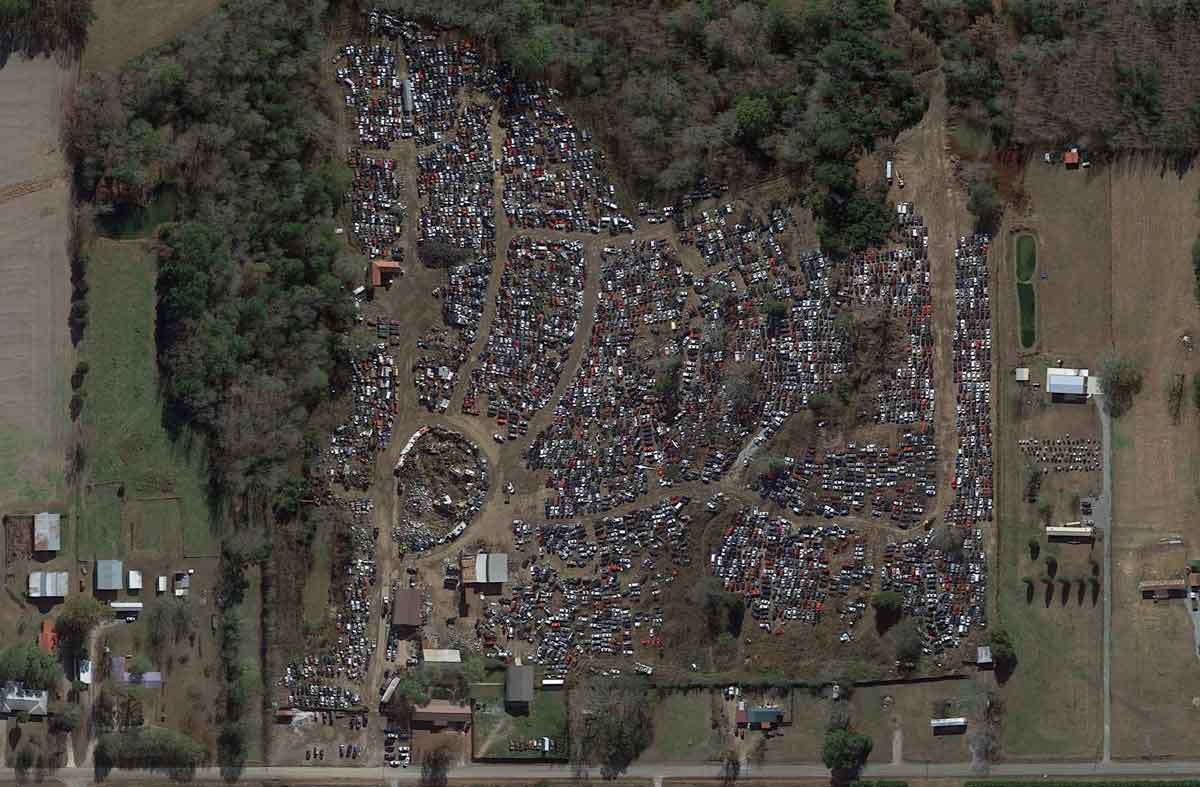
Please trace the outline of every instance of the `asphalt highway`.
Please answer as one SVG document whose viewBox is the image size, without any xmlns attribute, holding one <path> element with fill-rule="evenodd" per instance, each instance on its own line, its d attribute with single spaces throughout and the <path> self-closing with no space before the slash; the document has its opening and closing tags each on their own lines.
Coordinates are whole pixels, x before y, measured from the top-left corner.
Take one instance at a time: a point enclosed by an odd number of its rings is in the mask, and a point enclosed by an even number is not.
<svg viewBox="0 0 1200 787">
<path fill-rule="evenodd" d="M 1116 777 L 1121 778 L 1200 775 L 1200 761 L 1153 760 L 1141 761 L 1027 763 L 1006 763 L 993 765 L 985 771 L 973 770 L 970 763 L 930 764 L 905 763 L 872 765 L 863 770 L 862 777 L 868 779 L 937 778 L 966 778 L 983 776 L 1039 779 L 1057 777 Z M 247 781 L 394 784 L 414 783 L 420 779 L 420 767 L 399 770 L 386 768 L 294 766 L 290 767 L 249 767 L 243 770 L 240 780 Z M 510 780 L 568 779 L 574 774 L 566 765 L 497 765 L 473 764 L 451 770 L 450 780 L 485 783 L 489 780 Z M 716 779 L 719 775 L 716 764 L 656 764 L 633 766 L 623 777 L 659 781 L 665 779 Z M 829 771 L 820 765 L 774 765 L 743 768 L 739 781 L 829 778 Z M 63 768 L 48 777 L 73 787 L 81 787 L 96 783 L 92 768 Z M 164 779 L 141 771 L 113 770 L 105 781 L 115 783 L 157 783 Z M 220 771 L 215 768 L 199 769 L 193 781 L 222 782 Z M 12 769 L 0 769 L 0 782 L 16 780 Z"/>
</svg>

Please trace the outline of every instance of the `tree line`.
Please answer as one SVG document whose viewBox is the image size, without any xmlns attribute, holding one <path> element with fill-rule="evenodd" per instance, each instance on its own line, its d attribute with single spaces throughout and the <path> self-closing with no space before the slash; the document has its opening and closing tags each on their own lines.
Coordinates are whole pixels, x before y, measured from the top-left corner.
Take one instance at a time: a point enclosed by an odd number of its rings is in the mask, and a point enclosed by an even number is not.
<svg viewBox="0 0 1200 787">
<path fill-rule="evenodd" d="M 58 53 L 71 57 L 78 57 L 86 41 L 88 27 L 95 17 L 92 0 L 0 0 L 0 67 L 4 66 L 12 54 L 19 54 L 30 58 Z"/>
<path fill-rule="evenodd" d="M 579 119 L 593 127 L 621 177 L 641 198 L 672 199 L 691 188 L 701 176 L 745 181 L 788 172 L 816 210 L 822 242 L 830 250 L 857 250 L 884 238 L 892 225 L 882 190 L 860 186 L 853 167 L 863 153 L 921 119 L 927 99 L 917 87 L 908 61 L 913 44 L 908 26 L 893 14 L 886 0 L 691 0 L 651 5 L 620 1 L 580 3 L 569 0 L 467 0 L 450 4 L 437 0 L 383 0 L 382 4 L 418 18 L 434 20 L 477 35 L 522 77 L 548 80 L 563 90 Z"/>
<path fill-rule="evenodd" d="M 166 422 L 176 429 L 190 428 L 209 435 L 213 495 L 246 511 L 268 510 L 278 491 L 302 478 L 288 468 L 288 459 L 301 454 L 309 416 L 328 396 L 352 310 L 348 286 L 356 277 L 358 261 L 343 253 L 335 239 L 333 217 L 348 183 L 348 170 L 333 158 L 333 125 L 327 111 L 318 67 L 326 5 L 296 0 L 228 0 L 204 24 L 110 75 L 94 75 L 80 86 L 69 142 L 75 159 L 77 187 L 102 213 L 121 203 L 145 201 L 161 186 L 171 185 L 179 195 L 178 223 L 167 227 L 160 237 L 157 326 L 158 357 L 165 378 Z"/>
</svg>

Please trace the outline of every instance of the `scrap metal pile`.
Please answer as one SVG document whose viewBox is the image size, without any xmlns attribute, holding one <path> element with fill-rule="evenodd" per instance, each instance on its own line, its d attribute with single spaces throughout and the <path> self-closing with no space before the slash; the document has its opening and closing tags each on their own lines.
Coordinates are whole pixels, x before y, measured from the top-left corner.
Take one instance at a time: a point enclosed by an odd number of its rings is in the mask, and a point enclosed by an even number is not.
<svg viewBox="0 0 1200 787">
<path fill-rule="evenodd" d="M 872 587 L 874 567 L 868 562 L 865 539 L 852 530 L 836 524 L 798 527 L 782 517 L 773 517 L 762 509 L 741 508 L 709 559 L 709 571 L 723 582 L 725 589 L 745 597 L 760 628 L 781 633 L 785 621 L 797 620 L 815 625 L 830 611 L 838 611 L 846 627 L 840 639 L 848 642 L 852 637 L 851 630 L 865 608 L 858 597 L 868 595 Z M 845 599 L 839 611 L 829 609 L 830 599 Z"/>
<path fill-rule="evenodd" d="M 423 551 L 458 538 L 482 508 L 489 490 L 490 476 L 487 458 L 477 445 L 461 433 L 441 426 L 419 428 L 403 448 L 394 471 L 397 478 L 397 523 L 392 529 L 393 540 L 405 551 Z"/>
<path fill-rule="evenodd" d="M 508 437 L 515 437 L 526 428 L 528 419 L 549 403 L 573 344 L 583 304 L 585 269 L 582 244 L 576 241 L 538 241 L 518 236 L 510 242 L 496 300 L 496 312 L 486 344 L 472 373 L 462 406 L 464 412 L 477 412 L 477 400 L 486 392 L 488 417 L 494 417 L 499 425 L 508 427 Z"/>
<path fill-rule="evenodd" d="M 396 388 L 397 382 L 394 357 L 387 351 L 387 344 L 379 343 L 367 356 L 352 363 L 351 397 L 354 409 L 347 422 L 335 428 L 331 436 L 327 459 L 324 463 L 327 467 L 325 476 L 330 484 L 339 484 L 348 489 L 366 489 L 373 477 L 377 454 L 386 449 L 390 441 L 393 422 L 398 408 Z"/>
<path fill-rule="evenodd" d="M 937 496 L 937 448 L 928 432 L 904 431 L 895 449 L 876 443 L 848 443 L 842 451 L 829 451 L 819 458 L 812 447 L 803 458 L 785 457 L 780 465 L 757 477 L 757 488 L 763 496 L 789 508 L 795 515 L 832 517 L 853 515 L 880 518 L 885 516 L 902 527 L 910 526 L 923 519 L 928 499 Z"/>
<path fill-rule="evenodd" d="M 615 188 L 609 184 L 602 170 L 603 154 L 590 145 L 591 133 L 576 128 L 572 120 L 553 100 L 555 91 L 513 81 L 507 87 L 502 105 L 502 126 L 506 129 L 501 165 L 504 176 L 503 206 L 511 226 L 523 228 L 545 228 L 568 232 L 634 232 L 633 222 L 623 214 L 615 200 Z"/>
<path fill-rule="evenodd" d="M 307 710 L 345 710 L 360 707 L 362 684 L 365 680 L 375 645 L 370 622 L 371 600 L 376 594 L 372 589 L 376 582 L 376 530 L 371 526 L 372 502 L 369 498 L 338 501 L 350 512 L 350 523 L 346 532 L 337 535 L 349 545 L 346 575 L 341 581 L 341 599 L 336 611 L 337 638 L 331 652 L 306 655 L 288 665 L 280 682 L 287 690 L 287 705 Z"/>
<path fill-rule="evenodd" d="M 508 595 L 487 606 L 475 632 L 492 653 L 506 652 L 504 643 L 521 640 L 535 645 L 526 662 L 541 665 L 547 677 L 564 677 L 572 664 L 586 657 L 634 656 L 642 649 L 660 649 L 663 612 L 655 605 L 663 590 L 674 581 L 678 569 L 690 562 L 688 540 L 690 517 L 687 497 L 671 497 L 619 517 L 607 517 L 588 526 L 577 522 L 534 525 L 515 519 L 512 527 L 519 552 L 530 553 L 536 539 L 537 550 L 522 563 L 529 580 L 524 585 L 514 580 Z M 567 576 L 565 569 L 587 568 L 585 575 Z"/>
</svg>

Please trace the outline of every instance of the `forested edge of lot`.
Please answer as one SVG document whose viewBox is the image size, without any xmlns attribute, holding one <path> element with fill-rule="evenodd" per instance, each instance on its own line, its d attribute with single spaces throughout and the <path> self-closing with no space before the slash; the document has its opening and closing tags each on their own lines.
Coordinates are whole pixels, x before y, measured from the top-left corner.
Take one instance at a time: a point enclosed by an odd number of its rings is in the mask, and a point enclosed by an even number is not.
<svg viewBox="0 0 1200 787">
<path fill-rule="evenodd" d="M 326 3 L 309 0 L 225 0 L 220 9 L 191 31 L 109 75 L 91 75 L 78 87 L 75 121 L 67 136 L 83 211 L 102 213 L 132 204 L 147 204 L 163 186 L 173 188 L 180 198 L 176 222 L 165 226 L 158 237 L 157 353 L 163 379 L 164 421 L 176 435 L 192 430 L 208 437 L 211 505 L 225 528 L 216 601 L 222 616 L 219 636 L 222 683 L 217 761 L 234 770 L 245 762 L 248 746 L 243 717 L 250 694 L 244 661 L 262 655 L 241 652 L 239 608 L 248 587 L 247 568 L 262 565 L 266 593 L 272 552 L 283 542 L 309 543 L 316 517 L 333 511 L 301 506 L 307 493 L 305 461 L 327 442 L 327 428 L 314 423 L 314 415 L 338 387 L 347 366 L 354 309 L 349 293 L 364 261 L 342 250 L 334 233 L 334 216 L 349 185 L 348 170 L 334 155 L 334 126 L 319 66 L 328 21 Z M 271 626 L 272 605 L 264 602 L 264 628 Z"/>
<path fill-rule="evenodd" d="M 4 66 L 13 53 L 32 58 L 45 55 L 62 54 L 69 58 L 77 57 L 81 53 L 87 38 L 88 27 L 95 17 L 92 0 L 0 0 L 0 69 Z"/>
</svg>

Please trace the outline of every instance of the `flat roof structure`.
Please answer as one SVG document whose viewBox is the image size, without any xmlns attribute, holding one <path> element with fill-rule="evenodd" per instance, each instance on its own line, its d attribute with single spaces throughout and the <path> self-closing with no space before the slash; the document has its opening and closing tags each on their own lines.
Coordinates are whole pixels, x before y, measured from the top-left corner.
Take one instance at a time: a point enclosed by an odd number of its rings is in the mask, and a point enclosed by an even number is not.
<svg viewBox="0 0 1200 787">
<path fill-rule="evenodd" d="M 505 690 L 505 702 L 510 703 L 517 703 L 530 704 L 533 700 L 534 690 L 533 685 L 534 671 L 532 666 L 526 665 L 511 665 L 507 668 Z"/>
<path fill-rule="evenodd" d="M 433 699 L 424 707 L 418 707 L 413 710 L 412 719 L 414 723 L 425 723 L 436 727 L 447 726 L 451 724 L 462 725 L 468 724 L 472 719 L 472 711 L 469 706 L 455 704 L 445 700 Z"/>
<path fill-rule="evenodd" d="M 58 552 L 61 548 L 61 515 L 57 513 L 43 512 L 34 515 L 34 551 L 39 552 Z"/>
<path fill-rule="evenodd" d="M 1046 375 L 1046 391 L 1053 396 L 1069 397 L 1073 400 L 1080 400 L 1086 398 L 1089 394 L 1089 373 L 1087 369 L 1077 369 L 1054 367 L 1048 367 Z"/>
<path fill-rule="evenodd" d="M 393 599 L 392 606 L 391 624 L 395 626 L 412 628 L 419 627 L 422 623 L 421 607 L 422 603 L 420 592 L 414 589 L 399 589 Z"/>
<path fill-rule="evenodd" d="M 462 581 L 467 584 L 505 584 L 508 580 L 508 555 L 501 553 L 481 553 L 473 556 L 463 556 L 460 562 Z"/>
<path fill-rule="evenodd" d="M 1030 370 L 1026 367 L 1020 367 L 1015 369 L 1014 375 L 1016 382 L 1028 382 L 1030 379 Z"/>
<path fill-rule="evenodd" d="M 433 649 L 425 648 L 422 652 L 422 658 L 426 663 L 437 664 L 461 664 L 461 655 L 459 650 L 453 649 Z"/>
<path fill-rule="evenodd" d="M 1090 526 L 1075 526 L 1061 525 L 1059 526 L 1046 526 L 1046 533 L 1047 537 L 1052 539 L 1056 538 L 1071 539 L 1094 539 L 1094 527 Z"/>
<path fill-rule="evenodd" d="M 45 690 L 39 690 L 27 689 L 19 683 L 9 682 L 4 685 L 3 691 L 0 695 L 0 710 L 7 714 L 27 713 L 31 716 L 43 717 L 47 715 L 49 693 Z"/>
<path fill-rule="evenodd" d="M 28 581 L 28 595 L 32 598 L 61 598 L 67 595 L 69 588 L 69 582 L 68 571 L 34 571 L 29 574 Z"/>
<path fill-rule="evenodd" d="M 123 571 L 122 560 L 96 560 L 95 578 L 96 588 L 103 591 L 114 591 L 122 589 Z"/>
<path fill-rule="evenodd" d="M 132 591 L 135 590 L 141 590 L 143 586 L 142 571 L 131 569 L 128 573 L 128 589 Z"/>
<path fill-rule="evenodd" d="M 404 273 L 400 263 L 392 260 L 377 259 L 371 262 L 371 282 L 373 287 L 379 287 L 384 285 L 385 281 L 385 277 L 390 277 Z"/>
</svg>

